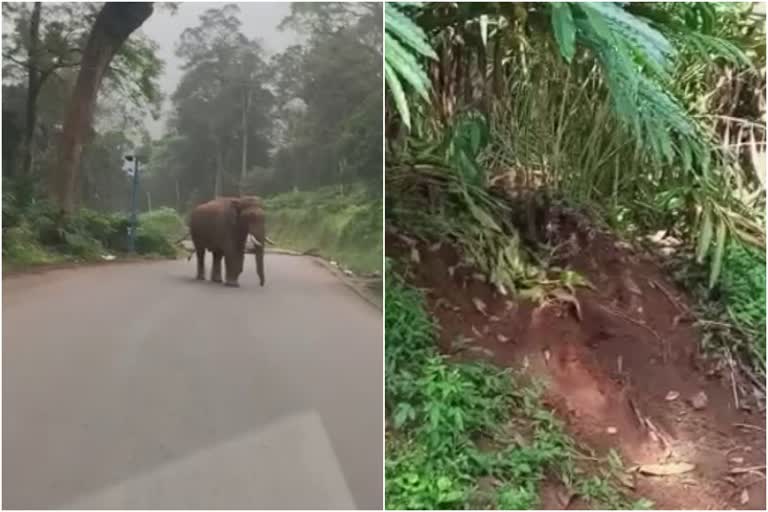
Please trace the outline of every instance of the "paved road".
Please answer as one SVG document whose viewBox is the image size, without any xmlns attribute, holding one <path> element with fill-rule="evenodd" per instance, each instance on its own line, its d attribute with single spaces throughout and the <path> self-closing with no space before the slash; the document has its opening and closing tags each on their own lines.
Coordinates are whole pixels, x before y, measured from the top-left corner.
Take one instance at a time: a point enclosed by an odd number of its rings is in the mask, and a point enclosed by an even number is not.
<svg viewBox="0 0 768 512">
<path fill-rule="evenodd" d="M 3 280 L 3 508 L 228 508 L 380 508 L 383 498 L 382 315 L 311 259 L 269 254 L 266 262 L 267 286 L 258 288 L 253 261 L 248 262 L 239 290 L 193 280 L 194 261 L 123 264 L 54 271 Z"/>
</svg>

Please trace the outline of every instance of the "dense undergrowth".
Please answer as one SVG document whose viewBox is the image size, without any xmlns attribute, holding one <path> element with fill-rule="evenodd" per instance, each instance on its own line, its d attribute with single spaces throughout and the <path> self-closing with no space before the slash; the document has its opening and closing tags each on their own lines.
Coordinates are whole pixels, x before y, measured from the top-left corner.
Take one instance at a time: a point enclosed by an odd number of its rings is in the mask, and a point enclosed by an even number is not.
<svg viewBox="0 0 768 512">
<path fill-rule="evenodd" d="M 545 478 L 557 479 L 593 505 L 602 508 L 644 508 L 651 505 L 644 501 L 630 503 L 618 489 L 611 475 L 620 468 L 620 460 L 613 454 L 587 471 L 578 463 L 582 457 L 553 414 L 541 406 L 535 386 L 522 386 L 513 374 L 481 362 L 453 363 L 437 351 L 434 323 L 426 311 L 421 294 L 410 287 L 393 271 L 387 270 L 385 324 L 385 388 L 387 413 L 389 418 L 386 448 L 386 508 L 391 509 L 459 509 L 463 508 L 528 509 L 540 507 L 540 487 Z"/>
<path fill-rule="evenodd" d="M 752 370 L 759 381 L 764 381 L 766 369 L 766 301 L 765 294 L 766 278 L 764 253 L 752 247 L 733 241 L 726 248 L 723 258 L 722 276 L 714 290 L 710 290 L 707 285 L 707 273 L 704 267 L 691 264 L 689 259 L 677 259 L 670 262 L 677 280 L 690 291 L 695 302 L 696 314 L 703 332 L 701 345 L 704 350 L 730 358 L 736 357 Z"/>
<path fill-rule="evenodd" d="M 128 229 L 130 222 L 128 215 L 123 213 L 105 213 L 83 208 L 62 220 L 54 207 L 46 201 L 28 201 L 20 205 L 9 192 L 3 195 L 3 259 L 7 269 L 21 268 L 51 263 L 96 261 L 109 254 L 122 255 L 128 252 Z M 175 257 L 177 253 L 174 243 L 184 231 L 184 223 L 177 211 L 167 208 L 139 214 L 136 238 L 136 252 L 142 255 L 160 257 Z"/>
<path fill-rule="evenodd" d="M 382 238 L 382 202 L 380 198 L 371 196 L 363 186 L 330 186 L 314 190 L 285 193 L 267 199 L 269 236 L 281 246 L 303 252 L 313 249 L 323 256 L 338 261 L 358 273 L 381 272 Z"/>
</svg>

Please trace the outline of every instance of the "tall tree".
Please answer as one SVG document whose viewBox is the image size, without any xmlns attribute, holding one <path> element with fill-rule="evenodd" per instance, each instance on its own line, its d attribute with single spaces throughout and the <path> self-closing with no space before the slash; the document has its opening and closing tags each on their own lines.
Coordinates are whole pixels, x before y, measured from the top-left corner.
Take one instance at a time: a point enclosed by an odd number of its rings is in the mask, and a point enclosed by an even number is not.
<svg viewBox="0 0 768 512">
<path fill-rule="evenodd" d="M 71 212 L 73 208 L 78 176 L 78 172 L 85 134 L 91 126 L 99 88 L 105 73 L 115 54 L 132 33 L 141 26 L 153 11 L 153 3 L 137 2 L 135 3 L 106 3 L 97 16 L 85 47 L 77 80 L 62 131 L 59 154 L 59 161 L 52 179 L 51 195 L 63 212 Z"/>
</svg>

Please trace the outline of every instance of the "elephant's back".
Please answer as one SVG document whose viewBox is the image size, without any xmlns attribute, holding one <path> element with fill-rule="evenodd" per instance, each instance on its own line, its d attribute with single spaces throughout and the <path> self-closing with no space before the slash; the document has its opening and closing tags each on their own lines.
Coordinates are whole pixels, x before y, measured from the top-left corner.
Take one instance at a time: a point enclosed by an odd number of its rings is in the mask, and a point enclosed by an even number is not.
<svg viewBox="0 0 768 512">
<path fill-rule="evenodd" d="M 217 200 L 213 200 L 198 206 L 192 211 L 189 217 L 189 221 L 190 235 L 194 244 L 197 248 L 214 249 L 218 249 L 222 243 L 223 230 L 226 224 L 226 218 L 227 210 L 222 202 Z"/>
</svg>

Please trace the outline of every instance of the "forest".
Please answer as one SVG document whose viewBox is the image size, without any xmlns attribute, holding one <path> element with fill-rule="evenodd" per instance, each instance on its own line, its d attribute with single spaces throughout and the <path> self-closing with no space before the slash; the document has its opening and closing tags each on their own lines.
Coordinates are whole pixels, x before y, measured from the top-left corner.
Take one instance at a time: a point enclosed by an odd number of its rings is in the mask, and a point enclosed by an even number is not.
<svg viewBox="0 0 768 512">
<path fill-rule="evenodd" d="M 722 509 L 765 508 L 765 239 L 766 44 L 764 3 L 634 2 L 402 3 L 385 4 L 386 147 L 385 152 L 385 316 L 386 506 L 390 509 Z"/>
<path fill-rule="evenodd" d="M 3 203 L 3 256 L 7 266 L 90 259 L 126 252 L 132 180 L 124 171 L 123 155 L 135 152 L 139 162 L 137 251 L 149 255 L 176 255 L 175 241 L 184 230 L 184 217 L 192 207 L 217 196 L 242 194 L 277 197 L 274 230 L 278 242 L 283 231 L 304 250 L 308 244 L 330 256 L 352 259 L 347 263 L 370 271 L 380 268 L 380 257 L 370 257 L 346 231 L 368 233 L 369 247 L 381 249 L 382 73 L 382 15 L 380 3 L 294 3 L 279 28 L 303 35 L 282 52 L 267 55 L 262 41 L 246 36 L 238 4 L 220 4 L 203 12 L 196 25 L 184 29 L 173 50 L 181 63 L 182 76 L 174 91 L 163 91 L 158 83 L 165 70 L 156 42 L 143 33 L 140 26 L 155 13 L 183 8 L 179 3 L 3 3 Z M 160 117 L 163 103 L 170 105 L 162 135 L 152 137 L 147 120 Z M 306 209 L 328 207 L 339 214 L 332 218 L 312 216 L 310 225 L 302 215 Z M 104 33 L 109 22 L 121 27 L 120 34 Z M 97 64 L 98 73 L 89 73 L 88 60 Z M 317 231 L 324 236 L 310 240 Z"/>
</svg>

